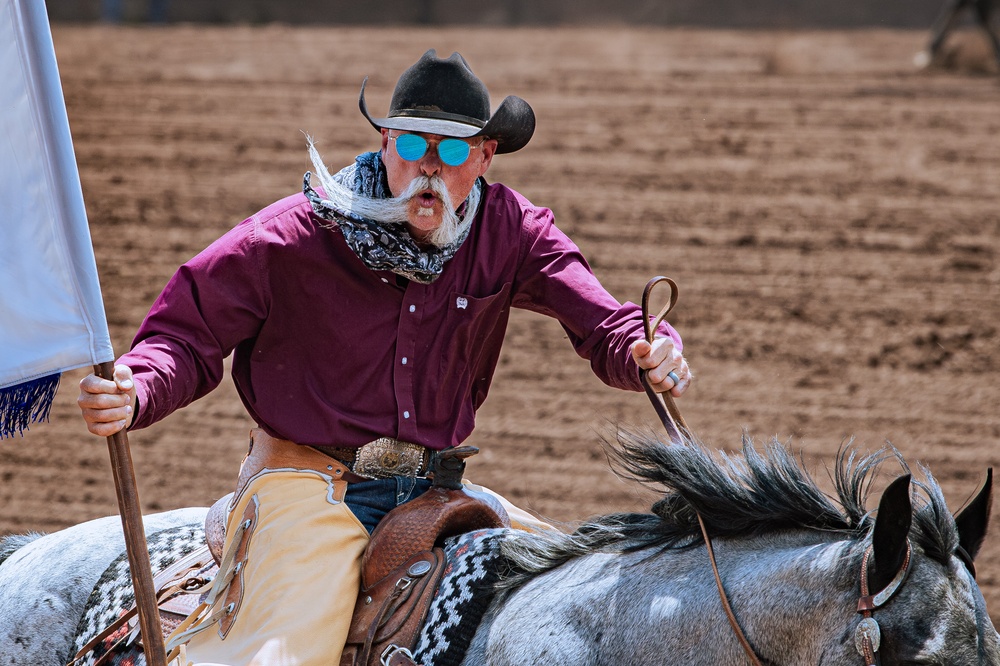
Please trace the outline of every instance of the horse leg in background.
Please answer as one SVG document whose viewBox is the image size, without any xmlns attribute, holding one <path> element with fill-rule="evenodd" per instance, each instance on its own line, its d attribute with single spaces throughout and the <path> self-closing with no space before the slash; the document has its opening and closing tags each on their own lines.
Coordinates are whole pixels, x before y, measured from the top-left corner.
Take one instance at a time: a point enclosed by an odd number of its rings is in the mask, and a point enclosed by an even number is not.
<svg viewBox="0 0 1000 666">
<path fill-rule="evenodd" d="M 937 56 L 946 38 L 962 9 L 968 5 L 969 0 L 949 0 L 931 28 L 931 38 L 926 49 L 917 54 L 914 60 L 916 65 L 921 68 L 929 66 Z"/>
<path fill-rule="evenodd" d="M 121 521 L 117 515 L 80 524 L 39 538 L 12 553 L 0 566 L 0 662 L 6 666 L 63 666 L 72 655 L 78 625 L 93 589 L 106 570 L 125 550 Z M 204 522 L 205 508 L 191 508 L 144 516 L 144 525 L 147 536 L 165 529 Z"/>
<path fill-rule="evenodd" d="M 1000 36 L 994 28 L 991 21 L 994 7 L 994 0 L 976 0 L 974 9 L 977 19 L 980 24 L 985 31 L 991 43 L 997 64 L 1000 65 Z"/>
</svg>

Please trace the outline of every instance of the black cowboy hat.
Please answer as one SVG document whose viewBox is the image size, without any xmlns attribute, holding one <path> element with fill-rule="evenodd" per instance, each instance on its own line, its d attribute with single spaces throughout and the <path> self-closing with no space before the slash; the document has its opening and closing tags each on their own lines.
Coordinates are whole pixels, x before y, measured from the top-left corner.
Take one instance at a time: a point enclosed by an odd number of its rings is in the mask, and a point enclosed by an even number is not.
<svg viewBox="0 0 1000 666">
<path fill-rule="evenodd" d="M 372 118 L 368 111 L 364 94 L 367 76 L 362 84 L 359 102 L 361 112 L 376 129 L 391 129 L 463 138 L 485 136 L 498 141 L 497 153 L 509 153 L 524 147 L 532 136 L 535 123 L 534 113 L 526 101 L 516 96 L 507 96 L 491 116 L 489 94 L 481 80 L 474 75 L 464 58 L 457 51 L 447 59 L 438 59 L 434 49 L 430 49 L 412 66 L 402 74 L 396 86 L 391 101 L 387 118 Z"/>
</svg>

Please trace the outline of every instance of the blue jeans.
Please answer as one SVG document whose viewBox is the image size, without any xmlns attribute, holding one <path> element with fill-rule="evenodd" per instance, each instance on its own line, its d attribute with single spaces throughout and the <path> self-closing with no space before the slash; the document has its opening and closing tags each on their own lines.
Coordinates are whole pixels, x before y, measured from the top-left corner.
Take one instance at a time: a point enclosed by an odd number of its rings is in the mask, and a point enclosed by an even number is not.
<svg viewBox="0 0 1000 666">
<path fill-rule="evenodd" d="M 397 476 L 389 479 L 377 479 L 349 484 L 344 500 L 348 507 L 371 534 L 375 527 L 390 510 L 415 498 L 427 491 L 432 485 L 431 480 Z"/>
</svg>

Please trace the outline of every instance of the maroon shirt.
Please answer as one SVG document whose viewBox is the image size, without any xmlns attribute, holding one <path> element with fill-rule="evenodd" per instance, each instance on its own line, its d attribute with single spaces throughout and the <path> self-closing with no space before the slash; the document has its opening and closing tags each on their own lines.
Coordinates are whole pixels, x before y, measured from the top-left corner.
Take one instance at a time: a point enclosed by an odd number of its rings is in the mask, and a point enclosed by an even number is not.
<svg viewBox="0 0 1000 666">
<path fill-rule="evenodd" d="M 314 446 L 359 446 L 385 435 L 439 449 L 460 444 L 473 430 L 476 410 L 485 399 L 497 364 L 511 305 L 558 318 L 579 355 L 590 360 L 595 375 L 613 387 L 642 390 L 628 345 L 643 336 L 641 310 L 633 304 L 620 305 L 599 283 L 576 246 L 555 226 L 551 210 L 536 207 L 511 189 L 496 184 L 485 187 L 480 211 L 464 244 L 429 286 L 398 279 L 393 273 L 369 270 L 348 247 L 341 234 L 315 215 L 302 193 L 282 199 L 244 221 L 179 269 L 155 302 L 137 334 L 131 351 L 118 360 L 134 371 L 139 407 L 133 429 L 148 426 L 214 389 L 223 378 L 223 359 L 233 352 L 232 374 L 238 391 L 251 417 L 271 435 Z M 667 326 L 663 329 L 680 344 L 679 335 Z"/>
</svg>

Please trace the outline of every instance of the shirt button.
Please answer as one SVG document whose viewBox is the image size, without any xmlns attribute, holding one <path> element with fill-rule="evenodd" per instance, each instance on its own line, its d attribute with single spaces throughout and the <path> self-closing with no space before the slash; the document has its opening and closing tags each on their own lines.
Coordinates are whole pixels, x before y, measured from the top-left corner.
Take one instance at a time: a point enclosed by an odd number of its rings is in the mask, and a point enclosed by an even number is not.
<svg viewBox="0 0 1000 666">
<path fill-rule="evenodd" d="M 381 278 L 381 279 L 383 282 L 384 283 L 388 283 L 388 280 L 385 278 Z"/>
<path fill-rule="evenodd" d="M 407 364 L 408 360 L 407 357 L 402 357 L 401 362 L 403 365 Z"/>
<path fill-rule="evenodd" d="M 416 308 L 415 305 L 410 305 L 409 307 L 409 311 L 412 313 L 415 312 Z"/>
<path fill-rule="evenodd" d="M 410 417 L 410 412 L 408 411 L 404 411 L 403 415 L 405 419 L 409 419 Z"/>
</svg>

